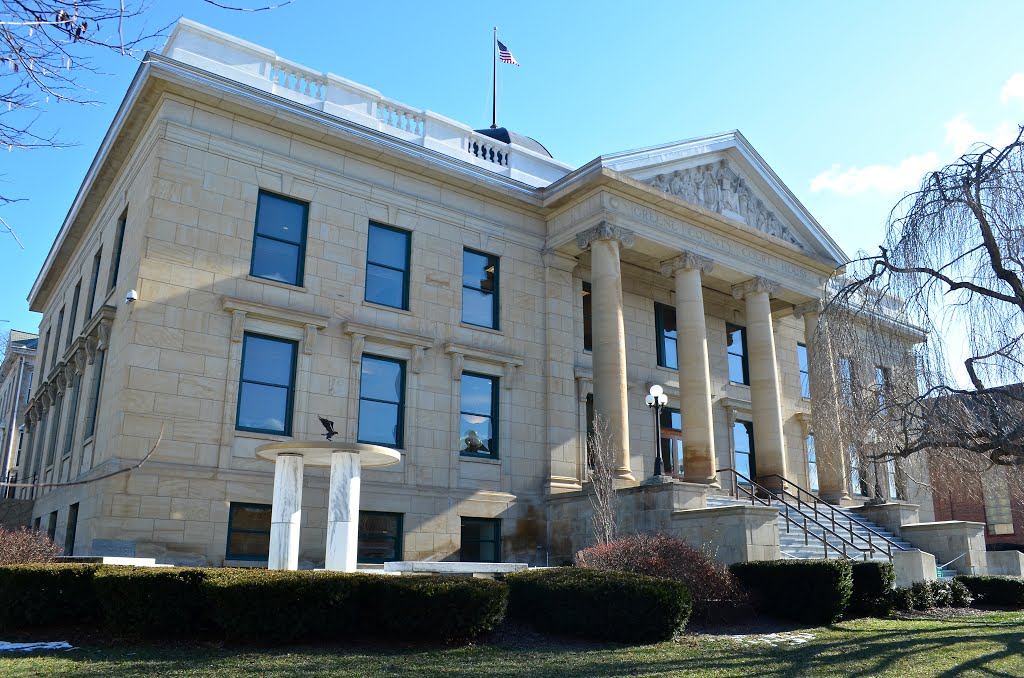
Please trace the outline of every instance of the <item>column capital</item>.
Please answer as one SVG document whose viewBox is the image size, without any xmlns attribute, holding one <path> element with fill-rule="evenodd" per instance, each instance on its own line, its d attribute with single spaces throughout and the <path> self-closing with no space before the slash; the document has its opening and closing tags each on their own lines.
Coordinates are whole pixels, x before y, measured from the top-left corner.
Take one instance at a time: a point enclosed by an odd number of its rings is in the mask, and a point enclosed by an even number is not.
<svg viewBox="0 0 1024 678">
<path fill-rule="evenodd" d="M 713 271 L 714 263 L 713 259 L 687 251 L 683 251 L 679 256 L 661 263 L 661 274 L 667 277 L 675 276 L 675 272 L 698 269 L 705 274 L 709 274 Z"/>
<path fill-rule="evenodd" d="M 819 299 L 818 299 L 793 306 L 793 314 L 796 319 L 801 319 L 804 315 L 811 314 L 821 314 L 823 307 L 823 302 Z"/>
<path fill-rule="evenodd" d="M 737 300 L 745 298 L 748 294 L 765 292 L 770 296 L 776 295 L 781 286 L 779 283 L 770 280 L 760 276 L 756 276 L 748 280 L 732 287 L 732 296 Z"/>
<path fill-rule="evenodd" d="M 576 244 L 582 250 L 588 250 L 593 241 L 600 240 L 617 240 L 622 246 L 627 248 L 632 247 L 635 241 L 635 233 L 628 229 L 602 222 L 602 223 L 576 234 Z"/>
<path fill-rule="evenodd" d="M 550 249 L 542 251 L 542 262 L 546 268 L 552 268 L 567 272 L 572 272 L 580 262 L 574 257 Z"/>
</svg>

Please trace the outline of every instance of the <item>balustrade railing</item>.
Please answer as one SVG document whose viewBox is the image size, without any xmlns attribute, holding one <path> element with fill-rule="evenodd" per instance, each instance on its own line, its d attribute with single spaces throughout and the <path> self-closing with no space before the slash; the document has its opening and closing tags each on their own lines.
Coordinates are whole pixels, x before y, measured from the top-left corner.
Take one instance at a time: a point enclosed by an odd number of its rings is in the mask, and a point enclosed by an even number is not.
<svg viewBox="0 0 1024 678">
<path fill-rule="evenodd" d="M 327 82 L 323 76 L 314 72 L 285 62 L 281 60 L 274 60 L 269 63 L 267 71 L 269 80 L 272 84 L 318 100 L 324 100 L 326 96 Z"/>
</svg>

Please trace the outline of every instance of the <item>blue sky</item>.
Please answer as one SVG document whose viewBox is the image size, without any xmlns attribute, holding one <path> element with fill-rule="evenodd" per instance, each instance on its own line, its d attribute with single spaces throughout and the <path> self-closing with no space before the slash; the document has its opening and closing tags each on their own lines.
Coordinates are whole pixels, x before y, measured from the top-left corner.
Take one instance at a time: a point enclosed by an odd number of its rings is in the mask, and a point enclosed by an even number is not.
<svg viewBox="0 0 1024 678">
<path fill-rule="evenodd" d="M 1024 120 L 1024 49 L 1017 33 L 1024 22 L 1023 2 L 874 2 L 849 4 L 800 2 L 529 2 L 346 3 L 299 0 L 273 12 L 235 13 L 192 1 L 158 3 L 146 18 L 152 26 L 172 21 L 178 13 L 264 46 L 293 61 L 371 86 L 390 98 L 483 128 L 490 123 L 492 25 L 522 66 L 499 65 L 499 124 L 539 139 L 559 159 L 577 165 L 603 154 L 738 128 L 849 255 L 878 246 L 889 210 L 928 170 L 952 160 L 973 141 L 1000 142 Z M 129 58 L 105 56 L 96 62 L 109 75 L 85 81 L 104 104 L 94 107 L 42 104 L 44 123 L 78 145 L 72 148 L 0 153 L 0 192 L 27 200 L 0 209 L 26 246 L 23 251 L 9 236 L 0 233 L 0 319 L 12 321 L 0 328 L 36 329 L 40 317 L 28 311 L 26 296 L 138 64 Z"/>
</svg>

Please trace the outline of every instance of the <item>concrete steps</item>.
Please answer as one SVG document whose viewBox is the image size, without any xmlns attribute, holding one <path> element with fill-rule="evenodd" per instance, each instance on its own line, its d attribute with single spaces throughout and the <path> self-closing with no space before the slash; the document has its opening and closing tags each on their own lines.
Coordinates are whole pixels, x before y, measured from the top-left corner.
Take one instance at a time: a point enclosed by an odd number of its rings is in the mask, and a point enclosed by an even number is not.
<svg viewBox="0 0 1024 678">
<path fill-rule="evenodd" d="M 845 548 L 846 556 L 854 560 L 867 559 L 881 561 L 889 561 L 888 550 L 897 548 L 910 549 L 914 548 L 911 544 L 878 525 L 857 515 L 852 523 L 852 536 L 850 530 L 852 514 L 845 510 L 837 507 L 837 526 L 833 528 L 831 519 L 820 512 L 817 519 L 825 529 L 808 520 L 806 534 L 803 526 L 805 518 L 791 509 L 789 515 L 791 520 L 786 519 L 784 506 L 773 504 L 780 508 L 778 523 L 781 551 L 784 558 L 805 559 L 824 559 L 826 549 L 820 538 L 822 534 L 829 545 L 827 558 L 842 557 Z M 707 502 L 708 507 L 750 504 L 750 500 L 738 499 L 723 495 L 708 495 Z M 952 578 L 957 573 L 951 569 L 941 568 L 938 573 L 940 578 Z M 894 543 L 892 547 L 880 536 Z"/>
</svg>

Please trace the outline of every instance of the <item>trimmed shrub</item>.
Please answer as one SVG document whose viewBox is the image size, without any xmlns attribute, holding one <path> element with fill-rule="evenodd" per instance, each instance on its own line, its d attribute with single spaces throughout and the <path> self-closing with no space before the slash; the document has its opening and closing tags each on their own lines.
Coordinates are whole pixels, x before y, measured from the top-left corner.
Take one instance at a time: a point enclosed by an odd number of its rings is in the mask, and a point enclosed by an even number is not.
<svg viewBox="0 0 1024 678">
<path fill-rule="evenodd" d="M 0 526 L 0 566 L 35 563 L 45 563 L 52 562 L 62 552 L 62 548 L 51 541 L 44 532 L 23 527 L 15 530 L 7 530 Z"/>
<path fill-rule="evenodd" d="M 509 588 L 509 615 L 540 630 L 579 637 L 625 642 L 653 642 L 668 639 L 684 627 L 692 608 L 692 598 L 685 585 L 677 581 L 643 575 L 581 568 L 552 568 L 511 574 L 506 577 Z"/>
<path fill-rule="evenodd" d="M 688 544 L 685 540 L 667 534 L 633 534 L 603 545 L 597 545 L 580 551 L 574 556 L 577 567 L 635 573 L 683 581 L 693 598 L 693 617 L 704 621 L 723 612 L 723 606 L 735 607 L 747 602 L 747 597 L 735 576 L 722 564 L 714 560 L 704 552 Z"/>
<path fill-rule="evenodd" d="M 926 581 L 913 582 L 910 588 L 912 597 L 913 607 L 917 610 L 928 610 L 934 608 L 936 604 L 934 593 L 930 582 Z"/>
<path fill-rule="evenodd" d="M 360 578 L 360 628 L 383 638 L 425 639 L 451 642 L 468 640 L 493 629 L 504 619 L 509 597 L 508 588 L 504 583 L 484 578 L 437 576 L 383 576 L 365 575 Z"/>
<path fill-rule="evenodd" d="M 838 619 L 846 609 L 853 589 L 852 567 L 849 560 L 776 560 L 772 561 L 755 561 L 732 564 L 730 569 L 747 589 L 756 608 L 763 613 L 782 618 L 809 623 L 830 623 Z"/>
<path fill-rule="evenodd" d="M 108 628 L 118 632 L 133 635 L 167 635 L 182 636 L 208 631 L 211 625 L 206 609 L 205 596 L 201 587 L 206 570 L 188 568 L 105 567 L 95 571 L 93 586 Z"/>
<path fill-rule="evenodd" d="M 31 627 L 65 623 L 88 624 L 95 620 L 98 603 L 93 584 L 93 575 L 99 566 L 86 564 L 37 564 L 0 567 L 0 631 L 20 630 Z"/>
<path fill-rule="evenodd" d="M 892 597 L 890 593 L 895 582 L 895 570 L 892 563 L 876 561 L 859 561 L 852 563 L 852 592 L 849 605 L 846 611 L 846 615 L 875 616 L 886 616 L 891 614 L 893 604 Z"/>
<path fill-rule="evenodd" d="M 280 571 L 256 569 L 206 570 L 201 587 L 209 606 L 208 613 L 229 641 L 268 644 L 285 644 L 299 640 L 331 638 L 340 639 L 351 632 L 357 617 L 358 594 L 357 584 L 364 576 L 334 572 Z"/>
<path fill-rule="evenodd" d="M 934 601 L 934 606 L 941 608 L 952 607 L 952 592 L 949 582 L 945 580 L 934 580 L 929 583 Z"/>
<path fill-rule="evenodd" d="M 1015 577 L 994 576 L 960 575 L 954 579 L 964 585 L 977 600 L 977 602 L 984 605 L 1017 609 L 1024 608 L 1024 579 Z"/>
<path fill-rule="evenodd" d="M 951 598 L 950 603 L 952 607 L 961 608 L 965 608 L 970 606 L 974 599 L 969 589 L 962 583 L 955 579 L 949 583 Z"/>
<path fill-rule="evenodd" d="M 907 612 L 914 610 L 914 595 L 910 588 L 906 587 L 893 590 L 891 595 L 893 608 L 900 611 Z"/>
</svg>

